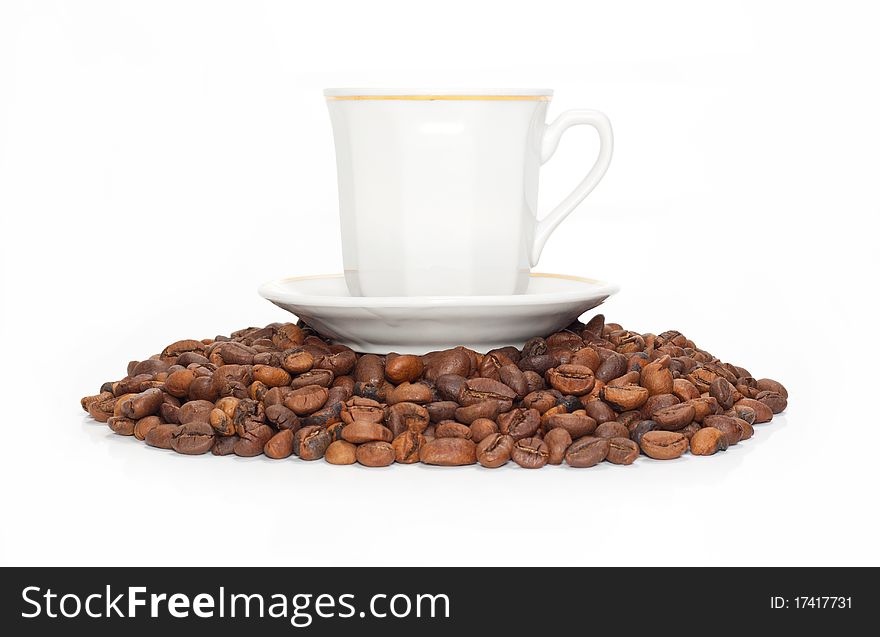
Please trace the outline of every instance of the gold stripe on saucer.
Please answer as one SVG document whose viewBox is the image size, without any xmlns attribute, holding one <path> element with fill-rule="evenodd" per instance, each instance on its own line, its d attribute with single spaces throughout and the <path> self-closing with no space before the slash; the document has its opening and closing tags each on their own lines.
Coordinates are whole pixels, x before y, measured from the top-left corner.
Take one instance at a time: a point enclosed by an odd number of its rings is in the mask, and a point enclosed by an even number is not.
<svg viewBox="0 0 880 637">
<path fill-rule="evenodd" d="M 327 100 L 382 100 L 405 101 L 432 101 L 437 100 L 456 101 L 550 101 L 550 96 L 536 95 L 538 96 L 522 95 L 378 95 L 374 96 L 366 95 L 352 95 L 348 96 L 325 96 Z"/>
</svg>

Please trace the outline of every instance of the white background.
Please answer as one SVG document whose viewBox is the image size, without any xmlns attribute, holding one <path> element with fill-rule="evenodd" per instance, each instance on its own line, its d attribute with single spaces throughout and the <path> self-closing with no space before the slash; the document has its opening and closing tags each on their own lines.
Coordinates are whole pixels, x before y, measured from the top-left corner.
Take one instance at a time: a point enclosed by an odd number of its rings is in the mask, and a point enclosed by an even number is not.
<svg viewBox="0 0 880 637">
<path fill-rule="evenodd" d="M 880 138 L 877 17 L 868 3 L 488 2 L 5 2 L 0 5 L 0 216 L 2 220 L 2 512 L 0 560 L 3 564 L 584 564 L 878 564 L 875 355 Z M 605 180 L 549 241 L 538 270 L 610 279 L 623 287 L 603 308 L 609 319 L 643 332 L 677 328 L 716 355 L 788 385 L 791 408 L 751 440 L 717 456 L 582 470 L 452 469 L 400 466 L 379 470 L 286 460 L 186 457 L 151 449 L 86 419 L 77 400 L 124 374 L 127 360 L 144 358 L 181 337 L 203 338 L 288 317 L 254 292 L 266 278 L 340 271 L 334 156 L 322 87 L 383 86 L 555 87 L 551 116 L 570 107 L 596 108 L 608 113 L 615 127 L 615 156 Z M 592 130 L 572 131 L 541 175 L 544 210 L 571 188 L 596 150 Z"/>
</svg>

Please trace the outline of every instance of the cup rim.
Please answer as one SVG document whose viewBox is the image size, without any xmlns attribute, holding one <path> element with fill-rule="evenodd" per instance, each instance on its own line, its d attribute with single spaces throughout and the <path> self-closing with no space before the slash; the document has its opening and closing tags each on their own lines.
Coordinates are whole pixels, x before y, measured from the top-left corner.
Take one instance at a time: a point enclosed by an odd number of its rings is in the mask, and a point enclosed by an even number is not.
<svg viewBox="0 0 880 637">
<path fill-rule="evenodd" d="M 523 98 L 550 98 L 553 94 L 553 89 L 503 88 L 327 88 L 323 90 L 323 95 L 328 98 L 359 98 L 393 97 L 397 98 L 410 97 L 455 97 L 478 98 L 483 97 L 496 98 L 500 97 Z"/>
</svg>

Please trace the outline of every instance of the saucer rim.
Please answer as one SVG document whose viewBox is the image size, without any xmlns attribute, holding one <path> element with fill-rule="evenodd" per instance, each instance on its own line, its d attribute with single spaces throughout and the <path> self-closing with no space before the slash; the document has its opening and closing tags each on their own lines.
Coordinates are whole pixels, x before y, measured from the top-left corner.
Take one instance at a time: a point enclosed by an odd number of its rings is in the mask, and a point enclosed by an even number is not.
<svg viewBox="0 0 880 637">
<path fill-rule="evenodd" d="M 300 294 L 280 291 L 277 286 L 287 282 L 314 280 L 344 279 L 344 273 L 295 276 L 284 277 L 264 282 L 258 289 L 259 295 L 269 301 L 318 307 L 349 307 L 353 306 L 367 308 L 432 306 L 436 307 L 477 306 L 520 306 L 539 305 L 556 302 L 574 301 L 602 296 L 606 299 L 620 290 L 620 286 L 610 282 L 573 275 L 534 272 L 529 274 L 529 278 L 548 278 L 579 283 L 591 286 L 588 290 L 582 285 L 575 290 L 530 294 L 454 296 L 333 296 Z"/>
</svg>

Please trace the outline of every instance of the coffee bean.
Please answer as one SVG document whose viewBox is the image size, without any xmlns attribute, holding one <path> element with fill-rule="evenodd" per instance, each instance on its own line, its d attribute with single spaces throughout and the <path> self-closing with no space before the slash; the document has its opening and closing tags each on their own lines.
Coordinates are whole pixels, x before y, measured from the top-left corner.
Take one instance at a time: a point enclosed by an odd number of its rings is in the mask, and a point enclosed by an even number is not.
<svg viewBox="0 0 880 637">
<path fill-rule="evenodd" d="M 568 448 L 565 454 L 565 460 L 568 465 L 575 468 L 586 468 L 594 466 L 606 458 L 610 449 L 610 444 L 608 440 L 591 436 L 584 436 L 574 441 Z"/>
<path fill-rule="evenodd" d="M 564 428 L 558 427 L 547 432 L 544 437 L 544 441 L 548 448 L 549 453 L 548 458 L 548 464 L 557 465 L 562 463 L 566 451 L 573 441 L 570 435 Z"/>
<path fill-rule="evenodd" d="M 516 441 L 511 452 L 511 457 L 515 463 L 524 468 L 533 469 L 540 468 L 547 464 L 549 457 L 549 448 L 540 437 L 527 437 Z"/>
<path fill-rule="evenodd" d="M 386 417 L 387 425 L 393 434 L 397 436 L 405 431 L 410 430 L 417 432 L 423 432 L 430 422 L 430 417 L 428 408 L 414 403 L 406 402 L 400 402 L 388 408 Z M 446 420 L 451 420 L 454 415 L 454 411 L 458 404 L 453 403 L 454 407 Z M 429 406 L 436 403 L 429 403 Z"/>
<path fill-rule="evenodd" d="M 582 396 L 589 393 L 592 389 L 595 383 L 596 378 L 593 371 L 589 367 L 578 365 L 567 364 L 551 369 L 547 372 L 547 380 L 551 386 L 566 395 Z"/>
<path fill-rule="evenodd" d="M 478 443 L 491 434 L 499 432 L 498 426 L 495 421 L 485 418 L 478 418 L 470 424 L 471 438 L 474 442 Z"/>
<path fill-rule="evenodd" d="M 583 407 L 586 414 L 599 424 L 615 420 L 617 415 L 611 407 L 602 400 L 597 399 L 584 403 Z"/>
<path fill-rule="evenodd" d="M 476 447 L 476 456 L 478 461 L 483 467 L 490 468 L 496 468 L 505 464 L 510 460 L 512 451 L 514 446 L 514 441 L 510 436 L 497 433 L 493 433 L 482 440 Z"/>
<path fill-rule="evenodd" d="M 265 446 L 275 433 L 275 430 L 270 426 L 254 421 L 249 421 L 237 427 L 236 430 L 239 437 L 238 441 L 233 445 L 233 451 L 237 456 L 244 457 L 253 457 L 262 454 Z"/>
<path fill-rule="evenodd" d="M 387 401 L 390 406 L 401 402 L 408 402 L 420 404 L 432 402 L 433 397 L 433 393 L 430 387 L 423 383 L 414 383 L 404 382 L 396 387 L 388 393 Z"/>
<path fill-rule="evenodd" d="M 281 458 L 294 454 L 310 460 L 327 455 L 329 463 L 361 463 L 373 466 L 414 463 L 502 465 L 515 453 L 517 462 L 531 467 L 566 460 L 578 467 L 597 463 L 605 454 L 610 463 L 631 464 L 641 450 L 652 457 L 675 458 L 691 446 L 697 455 L 753 437 L 752 423 L 767 422 L 786 408 L 788 391 L 773 379 L 756 380 L 746 368 L 721 361 L 674 329 L 656 334 L 631 332 L 597 314 L 586 326 L 578 321 L 550 336 L 533 338 L 521 349 L 500 347 L 481 354 L 463 346 L 424 354 L 358 354 L 342 344 L 328 342 L 303 321 L 248 328 L 202 341 L 184 338 L 157 354 L 129 362 L 123 379 L 101 383 L 99 393 L 81 399 L 81 408 L 117 433 L 145 441 L 148 445 L 191 453 L 258 455 Z"/>
<path fill-rule="evenodd" d="M 308 415 L 317 411 L 325 404 L 329 396 L 329 390 L 325 387 L 317 385 L 309 385 L 296 389 L 285 399 L 285 405 L 298 416 Z"/>
<path fill-rule="evenodd" d="M 541 424 L 541 416 L 536 409 L 516 408 L 499 416 L 497 420 L 499 431 L 503 434 L 510 435 L 515 441 L 524 438 L 533 436 L 537 431 Z"/>
<path fill-rule="evenodd" d="M 391 430 L 381 424 L 367 421 L 356 421 L 345 426 L 342 430 L 341 437 L 345 440 L 352 443 L 357 444 L 373 441 L 382 441 L 389 442 L 394 438 Z"/>
<path fill-rule="evenodd" d="M 396 385 L 406 382 L 412 383 L 420 378 L 424 370 L 424 364 L 420 357 L 411 355 L 401 355 L 387 360 L 385 366 L 385 376 L 388 380 Z"/>
<path fill-rule="evenodd" d="M 137 421 L 133 430 L 134 436 L 139 440 L 145 440 L 147 434 L 154 428 L 162 424 L 161 418 L 157 416 L 147 416 Z"/>
<path fill-rule="evenodd" d="M 214 432 L 210 424 L 199 421 L 195 421 L 183 425 L 172 435 L 171 442 L 172 449 L 179 453 L 189 455 L 200 455 L 208 452 L 214 444 L 215 440 Z"/>
<path fill-rule="evenodd" d="M 445 466 L 452 466 L 472 464 L 476 463 L 476 446 L 473 441 L 462 438 L 436 438 L 422 446 L 420 453 L 420 461 L 426 464 Z"/>
<path fill-rule="evenodd" d="M 344 440 L 336 440 L 329 445 L 325 452 L 324 458 L 328 463 L 338 465 L 349 465 L 356 463 L 356 452 L 357 446 Z"/>
<path fill-rule="evenodd" d="M 609 449 L 606 458 L 606 460 L 614 464 L 623 465 L 628 465 L 633 463 L 640 455 L 640 449 L 637 443 L 626 437 L 616 437 L 608 440 L 609 444 Z"/>
<path fill-rule="evenodd" d="M 543 422 L 546 430 L 550 431 L 556 428 L 562 428 L 575 440 L 595 432 L 597 428 L 597 424 L 595 420 L 587 415 L 585 411 L 580 412 L 557 414 L 552 415 Z"/>
<path fill-rule="evenodd" d="M 268 457 L 274 459 L 282 459 L 291 456 L 293 452 L 293 444 L 294 432 L 289 429 L 283 429 L 271 437 L 264 447 L 264 454 Z"/>
<path fill-rule="evenodd" d="M 764 403 L 755 399 L 747 398 L 743 398 L 736 402 L 735 407 L 749 407 L 755 411 L 755 423 L 764 423 L 772 420 L 773 414 L 772 409 Z"/>
<path fill-rule="evenodd" d="M 674 385 L 672 372 L 669 368 L 670 364 L 670 356 L 663 356 L 647 364 L 641 371 L 641 377 L 640 384 L 647 389 L 650 395 L 671 394 L 673 391 Z"/>
<path fill-rule="evenodd" d="M 728 447 L 728 437 L 719 430 L 710 426 L 702 428 L 693 435 L 690 440 L 690 450 L 692 454 L 705 456 L 712 455 L 718 451 L 725 451 Z"/>
<path fill-rule="evenodd" d="M 211 450 L 211 454 L 217 456 L 224 456 L 233 454 L 235 446 L 239 439 L 237 435 L 233 434 L 232 436 L 222 437 L 217 437 Z"/>
<path fill-rule="evenodd" d="M 359 464 L 370 467 L 384 467 L 392 464 L 395 460 L 395 450 L 389 442 L 381 441 L 373 441 L 359 445 L 356 450 L 356 459 Z"/>
<path fill-rule="evenodd" d="M 643 387 L 636 385 L 626 385 L 622 386 L 607 386 L 602 389 L 600 393 L 600 398 L 618 411 L 625 411 L 637 409 L 643 405 L 647 400 L 649 396 L 649 390 Z"/>
<path fill-rule="evenodd" d="M 419 462 L 419 456 L 421 448 L 426 442 L 425 437 L 419 432 L 412 430 L 405 430 L 393 439 L 392 444 L 395 455 L 395 461 L 402 464 L 410 464 Z"/>
<path fill-rule="evenodd" d="M 597 426 L 594 435 L 597 437 L 609 439 L 622 437 L 627 439 L 629 435 L 629 429 L 624 425 L 616 421 L 610 421 Z"/>
<path fill-rule="evenodd" d="M 758 393 L 756 397 L 757 401 L 762 403 L 771 409 L 773 414 L 778 414 L 785 410 L 787 406 L 787 399 L 781 394 L 775 391 L 765 390 Z"/>
<path fill-rule="evenodd" d="M 723 433 L 729 446 L 736 445 L 742 439 L 743 429 L 738 419 L 722 415 L 710 415 L 705 418 L 703 422 L 703 426 L 717 429 Z"/>
<path fill-rule="evenodd" d="M 683 435 L 673 431 L 654 430 L 646 432 L 641 436 L 640 445 L 642 451 L 650 457 L 659 460 L 669 460 L 679 458 L 688 448 L 688 439 Z"/>
<path fill-rule="evenodd" d="M 181 426 L 173 424 L 163 424 L 153 428 L 146 435 L 144 439 L 147 445 L 154 447 L 165 449 L 172 449 L 171 441 Z"/>
<path fill-rule="evenodd" d="M 448 438 L 453 437 L 471 439 L 471 430 L 469 426 L 464 424 L 453 421 L 443 421 L 445 422 L 438 423 L 435 428 L 435 438 Z"/>
<path fill-rule="evenodd" d="M 358 421 L 364 422 L 379 423 L 385 420 L 385 410 L 381 403 L 374 400 L 355 396 L 347 400 L 341 410 L 340 416 L 344 423 L 349 424 Z"/>
<path fill-rule="evenodd" d="M 302 427 L 297 433 L 296 431 L 294 442 L 294 453 L 304 460 L 316 460 L 322 458 L 331 441 L 330 436 L 324 428 L 316 425 Z"/>
<path fill-rule="evenodd" d="M 694 419 L 695 413 L 695 409 L 693 405 L 686 403 L 681 403 L 653 411 L 652 419 L 657 423 L 659 428 L 672 431 L 681 429 L 691 423 Z"/>
</svg>

